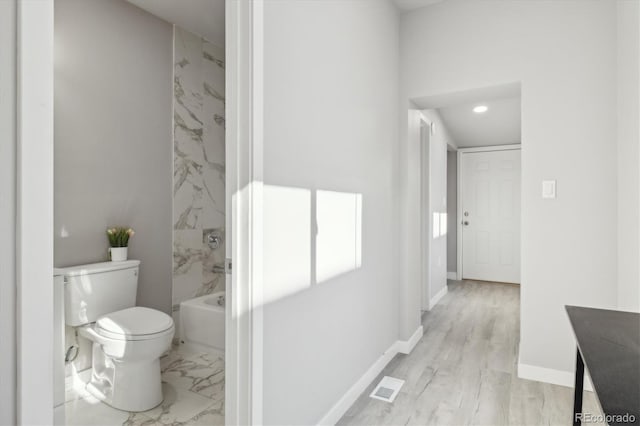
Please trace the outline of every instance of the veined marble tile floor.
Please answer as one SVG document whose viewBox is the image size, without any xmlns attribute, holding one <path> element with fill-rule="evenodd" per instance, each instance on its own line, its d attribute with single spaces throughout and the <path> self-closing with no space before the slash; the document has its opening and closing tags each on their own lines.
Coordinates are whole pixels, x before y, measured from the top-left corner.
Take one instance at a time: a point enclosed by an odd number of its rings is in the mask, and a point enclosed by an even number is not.
<svg viewBox="0 0 640 426">
<path fill-rule="evenodd" d="M 573 389 L 517 378 L 520 294 L 518 286 L 513 285 L 467 281 L 448 281 L 449 292 L 432 311 L 423 314 L 424 335 L 410 355 L 397 355 L 340 420 L 339 425 L 572 425 Z M 407 381 L 393 404 L 368 398 L 374 387 L 385 374 Z M 585 392 L 583 409 L 589 413 L 599 415 L 601 411 L 592 392 Z"/>
<path fill-rule="evenodd" d="M 102 403 L 84 391 L 68 391 L 65 407 L 66 424 L 70 426 L 112 426 L 121 425 L 126 426 L 169 425 L 173 426 L 224 425 L 224 361 L 217 356 L 205 353 L 193 354 L 182 353 L 179 349 L 173 349 L 170 353 L 161 358 L 163 389 L 165 399 L 160 406 L 142 413 L 129 413 L 117 410 Z"/>
</svg>

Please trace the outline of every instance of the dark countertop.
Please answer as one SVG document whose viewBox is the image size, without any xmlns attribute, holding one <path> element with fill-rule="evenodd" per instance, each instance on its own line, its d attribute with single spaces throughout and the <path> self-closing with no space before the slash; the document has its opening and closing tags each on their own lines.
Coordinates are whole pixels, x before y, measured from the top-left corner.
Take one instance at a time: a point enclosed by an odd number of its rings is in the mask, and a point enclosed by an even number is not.
<svg viewBox="0 0 640 426">
<path fill-rule="evenodd" d="M 573 329 L 579 349 L 594 386 L 595 392 L 605 415 L 614 416 L 627 413 L 635 416 L 635 422 L 629 423 L 617 422 L 612 418 L 610 425 L 635 424 L 640 425 L 640 314 L 636 313 L 571 306 L 565 306 Z"/>
</svg>

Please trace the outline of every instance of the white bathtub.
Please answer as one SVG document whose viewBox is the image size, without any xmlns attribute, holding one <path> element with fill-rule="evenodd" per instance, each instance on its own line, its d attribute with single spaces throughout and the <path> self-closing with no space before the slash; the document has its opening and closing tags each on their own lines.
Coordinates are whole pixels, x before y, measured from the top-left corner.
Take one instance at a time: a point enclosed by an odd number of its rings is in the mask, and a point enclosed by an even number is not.
<svg viewBox="0 0 640 426">
<path fill-rule="evenodd" d="M 224 357 L 225 339 L 225 309 L 224 302 L 225 292 L 219 292 L 184 301 L 180 303 L 180 320 L 179 322 L 181 342 L 186 350 L 202 352 L 200 351 L 215 353 Z"/>
</svg>

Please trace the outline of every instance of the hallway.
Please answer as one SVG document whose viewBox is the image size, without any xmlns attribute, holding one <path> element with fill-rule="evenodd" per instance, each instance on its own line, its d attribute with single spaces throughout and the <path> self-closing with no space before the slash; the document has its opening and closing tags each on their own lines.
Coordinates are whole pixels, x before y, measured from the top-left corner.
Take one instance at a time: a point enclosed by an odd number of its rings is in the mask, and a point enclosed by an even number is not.
<svg viewBox="0 0 640 426">
<path fill-rule="evenodd" d="M 573 389 L 521 379 L 517 377 L 520 295 L 519 286 L 514 285 L 469 281 L 454 281 L 448 280 L 448 293 L 432 311 L 423 313 L 424 335 L 410 355 L 397 355 L 340 420 L 341 425 L 571 425 Z M 385 374 L 406 381 L 393 405 L 367 397 Z M 596 400 L 592 392 L 585 392 L 584 413 L 601 414 Z"/>
</svg>

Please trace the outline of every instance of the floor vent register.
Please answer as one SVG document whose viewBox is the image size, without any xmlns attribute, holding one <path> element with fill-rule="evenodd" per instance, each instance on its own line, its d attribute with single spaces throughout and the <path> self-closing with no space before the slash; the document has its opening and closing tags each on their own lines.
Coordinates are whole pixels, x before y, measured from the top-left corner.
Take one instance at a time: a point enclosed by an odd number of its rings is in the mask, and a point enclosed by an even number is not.
<svg viewBox="0 0 640 426">
<path fill-rule="evenodd" d="M 376 399 L 391 403 L 393 402 L 405 382 L 404 380 L 399 379 L 388 376 L 384 376 L 382 379 L 370 395 L 370 397 Z"/>
</svg>

